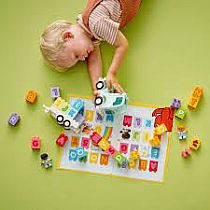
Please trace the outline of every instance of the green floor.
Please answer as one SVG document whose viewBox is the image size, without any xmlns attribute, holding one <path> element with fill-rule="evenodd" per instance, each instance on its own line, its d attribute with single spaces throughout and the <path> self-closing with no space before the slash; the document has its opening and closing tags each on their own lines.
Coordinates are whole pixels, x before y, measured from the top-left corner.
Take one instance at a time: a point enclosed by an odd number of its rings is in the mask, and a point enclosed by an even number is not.
<svg viewBox="0 0 210 210">
<path fill-rule="evenodd" d="M 209 182 L 210 174 L 209 160 L 210 146 L 209 136 L 210 112 L 208 108 L 210 103 L 209 85 L 210 71 L 210 23 L 210 0 L 176 0 L 144 0 L 141 11 L 138 16 L 124 31 L 130 43 L 129 54 L 121 68 L 118 79 L 129 95 L 129 100 L 163 106 L 169 104 L 172 97 L 179 97 L 185 105 L 195 84 L 204 86 L 204 96 L 197 112 L 188 112 L 188 116 L 184 122 L 188 129 L 188 136 L 198 135 L 202 140 L 202 146 L 198 152 L 193 154 L 190 160 L 183 160 L 180 156 L 180 151 L 187 144 L 178 142 L 175 132 L 172 139 L 167 172 L 164 184 L 127 180 L 73 172 L 62 171 L 54 169 L 47 171 L 40 168 L 39 154 L 31 151 L 30 146 L 30 138 L 35 135 L 39 135 L 43 141 L 42 151 L 48 151 L 55 163 L 58 159 L 58 150 L 53 141 L 61 131 L 54 121 L 43 114 L 42 103 L 50 104 L 52 101 L 49 95 L 49 87 L 58 86 L 62 89 L 62 95 L 64 99 L 68 93 L 86 95 L 92 95 L 85 63 L 81 63 L 75 66 L 71 71 L 62 74 L 52 70 L 44 64 L 39 51 L 39 37 L 44 27 L 54 20 L 61 18 L 74 20 L 85 5 L 85 0 L 62 0 L 58 1 L 42 0 L 31 1 L 25 0 L 10 0 L 0 2 L 0 59 L 1 73 L 0 82 L 1 96 L 0 129 L 0 210 L 58 210 L 62 209 L 108 210 L 134 210 L 141 209 L 150 210 L 154 209 L 167 210 L 210 210 L 210 186 Z M 104 69 L 105 73 L 110 65 L 113 49 L 104 43 L 102 47 Z M 25 94 L 28 89 L 36 89 L 39 94 L 37 103 L 33 105 L 26 104 L 24 100 Z M 11 112 L 18 112 L 21 116 L 21 122 L 18 127 L 8 127 L 7 119 Z"/>
</svg>

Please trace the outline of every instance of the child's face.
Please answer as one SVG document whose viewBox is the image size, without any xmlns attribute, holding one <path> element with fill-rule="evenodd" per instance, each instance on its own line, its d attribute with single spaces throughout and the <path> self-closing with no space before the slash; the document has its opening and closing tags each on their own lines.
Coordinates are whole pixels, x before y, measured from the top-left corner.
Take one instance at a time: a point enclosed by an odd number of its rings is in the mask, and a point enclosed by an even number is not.
<svg viewBox="0 0 210 210">
<path fill-rule="evenodd" d="M 63 67 L 64 68 L 69 68 L 76 64 L 79 61 L 84 61 L 94 49 L 93 43 L 92 43 L 91 39 L 83 34 L 79 34 L 75 33 L 73 38 L 72 38 L 66 42 L 66 46 L 64 50 L 60 53 L 59 58 L 59 66 Z"/>
</svg>

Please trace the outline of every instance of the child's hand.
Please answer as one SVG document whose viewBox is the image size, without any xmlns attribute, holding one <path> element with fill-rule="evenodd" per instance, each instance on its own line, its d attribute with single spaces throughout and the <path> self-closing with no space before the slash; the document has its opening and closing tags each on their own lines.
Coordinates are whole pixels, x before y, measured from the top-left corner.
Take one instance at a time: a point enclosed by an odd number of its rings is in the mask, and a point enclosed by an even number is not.
<svg viewBox="0 0 210 210">
<path fill-rule="evenodd" d="M 108 73 L 106 77 L 106 81 L 108 89 L 110 90 L 112 86 L 116 92 L 121 93 L 125 92 L 121 86 L 120 85 L 114 74 L 110 73 Z"/>
</svg>

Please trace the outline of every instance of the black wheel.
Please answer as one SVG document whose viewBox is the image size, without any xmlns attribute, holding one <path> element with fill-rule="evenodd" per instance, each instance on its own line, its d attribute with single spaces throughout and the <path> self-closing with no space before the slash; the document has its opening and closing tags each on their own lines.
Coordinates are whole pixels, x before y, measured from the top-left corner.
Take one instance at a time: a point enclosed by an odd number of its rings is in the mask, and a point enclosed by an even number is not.
<svg viewBox="0 0 210 210">
<path fill-rule="evenodd" d="M 65 129 L 69 129 L 71 124 L 69 120 L 65 120 L 63 123 L 63 124 L 65 128 Z"/>
<path fill-rule="evenodd" d="M 103 102 L 103 98 L 99 96 L 98 95 L 95 99 L 95 105 L 98 106 L 102 104 Z"/>
<path fill-rule="evenodd" d="M 62 115 L 58 115 L 56 119 L 58 124 L 61 125 L 63 124 L 64 116 Z"/>
<path fill-rule="evenodd" d="M 99 81 L 96 83 L 96 87 L 98 91 L 99 90 L 103 89 L 105 85 L 103 81 Z"/>
</svg>

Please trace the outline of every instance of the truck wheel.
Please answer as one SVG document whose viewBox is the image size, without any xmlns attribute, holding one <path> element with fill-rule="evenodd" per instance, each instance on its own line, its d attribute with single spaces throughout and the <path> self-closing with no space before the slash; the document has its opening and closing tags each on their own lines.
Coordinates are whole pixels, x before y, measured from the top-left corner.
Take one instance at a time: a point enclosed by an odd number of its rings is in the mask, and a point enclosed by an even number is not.
<svg viewBox="0 0 210 210">
<path fill-rule="evenodd" d="M 62 115 L 58 115 L 56 119 L 58 124 L 61 125 L 63 124 L 64 116 Z"/>
<path fill-rule="evenodd" d="M 101 96 L 97 96 L 95 99 L 95 105 L 98 106 L 102 104 L 103 102 L 103 98 Z"/>
<path fill-rule="evenodd" d="M 70 126 L 71 124 L 69 120 L 65 120 L 63 123 L 63 124 L 65 128 L 66 129 L 70 129 Z"/>
<path fill-rule="evenodd" d="M 103 89 L 105 85 L 103 81 L 99 81 L 96 83 L 96 87 L 98 91 L 99 90 Z"/>
</svg>

